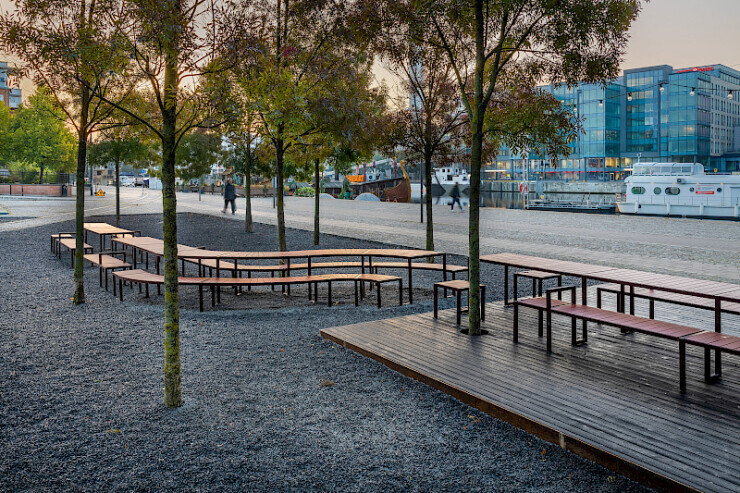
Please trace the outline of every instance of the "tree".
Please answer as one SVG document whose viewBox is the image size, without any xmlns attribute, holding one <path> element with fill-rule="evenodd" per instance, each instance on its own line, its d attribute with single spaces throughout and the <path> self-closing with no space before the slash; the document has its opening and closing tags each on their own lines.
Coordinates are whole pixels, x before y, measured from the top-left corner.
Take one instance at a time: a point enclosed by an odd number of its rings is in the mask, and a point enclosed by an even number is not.
<svg viewBox="0 0 740 493">
<path fill-rule="evenodd" d="M 469 118 L 471 162 L 469 233 L 469 334 L 480 334 L 479 208 L 481 165 L 484 157 L 485 123 L 488 112 L 498 103 L 498 111 L 506 108 L 505 100 L 499 100 L 500 83 L 511 68 L 530 74 L 530 80 L 543 80 L 573 84 L 577 81 L 602 82 L 615 76 L 626 44 L 628 28 L 639 12 L 641 2 L 637 0 L 594 1 L 590 0 L 396 0 L 385 2 L 365 2 L 365 16 L 372 15 L 385 20 L 378 28 L 382 33 L 387 30 L 402 38 L 410 39 L 419 46 L 430 46 L 444 51 L 454 72 L 459 94 Z"/>
<path fill-rule="evenodd" d="M 104 139 L 90 145 L 88 159 L 90 166 L 105 167 L 112 163 L 115 168 L 116 208 L 116 225 L 120 225 L 120 177 L 121 165 L 127 164 L 131 165 L 136 164 L 142 160 L 146 152 L 146 145 L 135 135 L 129 126 L 112 128 L 102 133 Z"/>
<path fill-rule="evenodd" d="M 43 183 L 44 171 L 49 170 L 59 172 L 73 169 L 74 163 L 75 139 L 63 122 L 64 117 L 45 88 L 40 87 L 34 95 L 29 98 L 28 103 L 18 108 L 12 118 L 11 132 L 7 144 L 13 160 L 31 163 L 39 168 L 39 183 Z"/>
<path fill-rule="evenodd" d="M 200 130 L 184 135 L 177 149 L 177 163 L 176 174 L 186 182 L 196 179 L 200 180 L 203 175 L 210 173 L 211 167 L 219 161 L 223 154 L 221 147 L 221 136 L 213 131 Z"/>
<path fill-rule="evenodd" d="M 374 150 L 383 143 L 389 122 L 386 111 L 386 96 L 384 88 L 372 88 L 372 68 L 369 60 L 356 59 L 354 63 L 346 63 L 342 72 L 336 75 L 333 79 L 326 81 L 321 95 L 314 98 L 308 103 L 307 114 L 310 122 L 308 126 L 320 130 L 299 139 L 290 151 L 296 162 L 305 162 L 305 173 L 309 176 L 313 175 L 314 193 L 314 245 L 320 244 L 320 183 L 321 163 L 325 161 L 332 162 L 336 172 L 348 172 L 352 164 L 363 158 L 370 159 Z"/>
<path fill-rule="evenodd" d="M 327 87 L 336 77 L 340 77 L 347 66 L 366 56 L 352 44 L 343 20 L 347 13 L 347 2 L 318 2 L 311 0 L 260 0 L 253 3 L 243 2 L 244 17 L 254 20 L 252 28 L 257 47 L 248 46 L 239 58 L 244 62 L 238 81 L 255 117 L 254 132 L 274 149 L 274 174 L 277 186 L 277 214 L 278 246 L 281 251 L 286 251 L 284 201 L 282 192 L 286 175 L 286 156 L 293 148 L 325 130 L 327 122 L 311 117 L 312 106 L 327 94 Z"/>
<path fill-rule="evenodd" d="M 85 303 L 83 261 L 84 187 L 88 137 L 108 116 L 111 109 L 92 97 L 93 92 L 111 97 L 116 85 L 116 73 L 123 63 L 115 37 L 115 23 L 126 18 L 119 15 L 120 7 L 118 0 L 14 0 L 15 8 L 12 13 L 4 12 L 0 18 L 0 40 L 27 64 L 21 73 L 32 75 L 37 85 L 47 87 L 77 135 L 76 198 L 76 247 L 74 267 L 74 304 Z"/>
<path fill-rule="evenodd" d="M 130 93 L 136 92 L 137 97 L 117 103 L 96 90 L 92 93 L 146 128 L 161 143 L 161 168 L 163 211 L 164 288 L 165 296 L 164 319 L 164 402 L 169 407 L 179 407 L 182 403 L 179 322 L 178 265 L 175 181 L 178 145 L 193 128 L 216 128 L 221 124 L 219 106 L 224 101 L 218 87 L 203 83 L 207 78 L 225 72 L 229 67 L 227 61 L 236 59 L 227 52 L 238 45 L 241 33 L 233 24 L 231 30 L 224 20 L 228 13 L 207 0 L 125 0 L 122 17 L 131 21 L 120 27 L 118 43 L 122 50 L 130 55 L 122 77 L 127 84 Z"/>
<path fill-rule="evenodd" d="M 453 159 L 465 145 L 463 139 L 463 128 L 467 123 L 467 113 L 461 104 L 452 68 L 445 53 L 441 49 L 429 46 L 419 47 L 415 44 L 406 42 L 398 45 L 387 51 L 387 57 L 392 63 L 391 69 L 403 81 L 401 85 L 405 98 L 401 99 L 399 110 L 395 114 L 398 141 L 391 144 L 399 144 L 407 150 L 422 157 L 424 165 L 424 179 L 427 192 L 425 198 L 426 220 L 426 250 L 434 250 L 433 201 L 432 192 L 432 170 L 434 161 L 439 163 Z"/>
</svg>

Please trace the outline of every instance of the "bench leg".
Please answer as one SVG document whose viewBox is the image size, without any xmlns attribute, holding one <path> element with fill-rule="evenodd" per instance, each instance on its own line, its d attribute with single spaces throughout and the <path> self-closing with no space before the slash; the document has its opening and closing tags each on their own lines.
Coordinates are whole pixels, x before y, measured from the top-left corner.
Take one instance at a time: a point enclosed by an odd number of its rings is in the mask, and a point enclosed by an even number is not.
<svg viewBox="0 0 740 493">
<path fill-rule="evenodd" d="M 119 285 L 118 283 L 119 291 L 119 297 L 120 301 L 123 301 L 123 290 L 122 279 L 119 279 Z"/>
<path fill-rule="evenodd" d="M 480 301 L 481 311 L 481 321 L 485 321 L 485 317 L 486 295 L 486 287 L 481 285 L 480 289 L 481 297 Z"/>
<path fill-rule="evenodd" d="M 113 277 L 112 282 L 113 292 L 114 298 L 117 294 L 116 287 L 117 285 L 115 277 Z M 106 279 L 107 281 L 107 276 Z"/>
<path fill-rule="evenodd" d="M 513 278 L 513 300 L 515 303 L 518 299 L 518 280 L 519 276 L 518 273 L 514 273 Z M 534 292 L 533 295 L 534 297 Z"/>
<path fill-rule="evenodd" d="M 602 306 L 602 290 L 601 288 L 597 288 L 596 299 L 596 305 L 599 310 Z"/>
<path fill-rule="evenodd" d="M 587 306 L 587 290 L 588 286 L 586 277 L 581 277 L 581 301 L 582 305 Z M 584 319 L 582 322 L 582 329 L 584 334 L 586 333 L 587 329 L 588 322 Z M 574 290 L 573 295 L 575 299 L 575 292 Z"/>
<path fill-rule="evenodd" d="M 635 313 L 635 301 L 634 290 L 634 286 L 630 286 L 630 315 L 634 315 Z"/>
<path fill-rule="evenodd" d="M 355 280 L 354 283 L 354 303 L 356 307 L 359 306 L 359 302 L 358 285 L 358 281 Z"/>
<path fill-rule="evenodd" d="M 103 287 L 103 280 L 102 278 L 103 274 L 103 270 L 102 266 L 100 267 L 99 268 L 99 286 L 102 287 Z"/>
<path fill-rule="evenodd" d="M 538 289 L 538 284 L 537 279 L 533 278 L 532 279 L 532 296 L 533 298 L 537 296 L 537 295 L 538 291 L 540 295 L 541 297 L 541 283 L 539 287 L 539 292 Z"/>
<path fill-rule="evenodd" d="M 399 278 L 399 306 L 403 306 L 403 287 L 402 280 L 403 279 Z"/>
<path fill-rule="evenodd" d="M 546 344 L 547 352 L 552 352 L 552 313 L 548 310 L 546 314 Z"/>
<path fill-rule="evenodd" d="M 328 306 L 331 307 L 332 305 L 332 285 L 331 281 L 329 281 L 327 282 L 328 292 Z"/>
<path fill-rule="evenodd" d="M 434 312 L 433 316 L 435 319 L 438 318 L 438 287 L 435 283 L 433 291 L 434 308 Z"/>
<path fill-rule="evenodd" d="M 543 325 L 544 325 L 543 321 L 544 313 L 542 310 L 538 310 L 538 337 L 543 337 Z"/>
<path fill-rule="evenodd" d="M 381 294 L 380 283 L 373 283 L 371 281 L 370 285 L 371 289 L 373 285 L 374 284 L 377 291 L 377 305 L 378 309 L 380 309 L 382 305 L 381 304 Z"/>
<path fill-rule="evenodd" d="M 509 269 L 508 265 L 504 265 L 504 306 L 510 305 L 508 299 L 509 297 L 508 274 Z"/>
<path fill-rule="evenodd" d="M 558 275 L 557 281 L 557 285 L 558 287 L 562 287 L 562 275 Z M 562 300 L 562 291 L 558 291 L 557 294 L 558 300 Z"/>
<path fill-rule="evenodd" d="M 577 334 L 577 320 L 575 317 L 571 317 L 571 344 L 574 346 L 578 345 Z"/>
<path fill-rule="evenodd" d="M 145 284 L 145 298 L 149 298 L 149 284 Z"/>
<path fill-rule="evenodd" d="M 456 293 L 457 307 L 456 315 L 456 319 L 457 325 L 461 325 L 461 297 L 462 291 L 457 289 Z"/>
<path fill-rule="evenodd" d="M 516 343 L 518 342 L 519 309 L 519 304 L 515 302 L 513 305 L 513 342 Z"/>
<path fill-rule="evenodd" d="M 716 372 L 712 373 L 711 368 L 711 358 L 712 350 L 709 348 L 705 348 L 704 353 L 704 367 L 705 383 L 715 383 L 720 379 L 721 375 L 721 368 L 718 364 L 719 351 L 715 351 L 715 371 Z"/>
<path fill-rule="evenodd" d="M 211 306 L 214 307 L 215 307 L 216 302 L 215 297 L 215 286 L 211 285 L 210 287 L 211 295 Z"/>
<path fill-rule="evenodd" d="M 681 393 L 686 393 L 686 344 L 683 340 L 679 340 L 679 362 L 680 384 L 680 389 Z"/>
<path fill-rule="evenodd" d="M 199 290 L 199 311 L 202 312 L 204 311 L 203 296 L 203 286 L 202 284 L 198 286 Z"/>
<path fill-rule="evenodd" d="M 654 310 L 655 306 L 655 302 L 653 298 L 649 299 L 649 317 L 650 319 L 654 319 L 655 317 Z"/>
</svg>

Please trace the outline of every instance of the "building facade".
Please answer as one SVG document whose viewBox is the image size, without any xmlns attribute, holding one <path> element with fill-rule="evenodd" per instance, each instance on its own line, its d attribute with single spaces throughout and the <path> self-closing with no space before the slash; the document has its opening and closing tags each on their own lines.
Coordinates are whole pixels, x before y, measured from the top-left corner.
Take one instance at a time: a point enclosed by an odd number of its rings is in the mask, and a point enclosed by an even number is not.
<svg viewBox="0 0 740 493">
<path fill-rule="evenodd" d="M 21 89 L 14 86 L 16 85 L 13 81 L 12 68 L 8 67 L 7 62 L 0 62 L 0 103 L 4 104 L 11 109 L 15 109 L 20 106 L 22 99 Z"/>
<path fill-rule="evenodd" d="M 708 172 L 730 173 L 740 171 L 740 71 L 721 65 L 676 69 L 666 65 L 625 70 L 622 76 L 606 85 L 582 84 L 569 88 L 562 86 L 542 86 L 542 90 L 552 94 L 582 121 L 582 132 L 571 144 L 571 155 L 558 157 L 530 155 L 527 160 L 502 148 L 496 162 L 490 163 L 484 176 L 520 180 L 527 174 L 532 178 L 572 181 L 601 181 L 620 180 L 630 174 L 633 163 L 638 161 L 701 162 Z"/>
</svg>

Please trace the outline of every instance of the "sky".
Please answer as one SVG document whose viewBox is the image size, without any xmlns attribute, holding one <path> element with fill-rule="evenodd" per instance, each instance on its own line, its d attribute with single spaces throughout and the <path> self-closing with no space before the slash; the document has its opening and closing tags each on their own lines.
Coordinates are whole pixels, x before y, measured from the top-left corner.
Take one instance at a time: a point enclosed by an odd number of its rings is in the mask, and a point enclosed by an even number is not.
<svg viewBox="0 0 740 493">
<path fill-rule="evenodd" d="M 630 30 L 630 39 L 621 68 L 626 69 L 665 64 L 678 68 L 682 68 L 721 63 L 740 71 L 740 0 L 653 0 L 644 4 L 641 14 Z M 389 79 L 389 74 L 380 67 L 376 67 L 376 75 L 378 79 Z M 12 7 L 10 0 L 0 0 L 0 9 L 5 10 Z M 32 86 L 27 81 L 22 87 L 27 94 Z M 0 61 L 8 58 L 1 55 L 8 51 L 0 46 Z"/>
</svg>

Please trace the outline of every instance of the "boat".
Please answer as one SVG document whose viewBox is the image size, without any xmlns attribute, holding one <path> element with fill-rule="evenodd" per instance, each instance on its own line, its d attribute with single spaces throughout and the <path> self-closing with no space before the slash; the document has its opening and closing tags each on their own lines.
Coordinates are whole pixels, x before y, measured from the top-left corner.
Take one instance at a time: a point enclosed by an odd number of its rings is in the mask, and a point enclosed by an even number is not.
<svg viewBox="0 0 740 493">
<path fill-rule="evenodd" d="M 388 188 L 383 191 L 383 199 L 386 201 L 409 203 L 411 198 L 411 185 L 410 180 L 402 164 L 399 165 L 403 174 L 403 179 L 399 184 L 391 188 Z"/>
<path fill-rule="evenodd" d="M 626 191 L 624 199 L 616 201 L 619 213 L 628 214 L 670 216 L 706 218 L 719 218 L 740 219 L 740 175 L 720 174 L 706 174 L 702 163 L 672 163 L 646 162 L 634 164 L 632 176 L 625 179 Z"/>
<path fill-rule="evenodd" d="M 445 194 L 451 190 L 455 183 L 459 185 L 461 194 L 469 194 L 470 182 L 470 174 L 463 169 L 450 167 L 445 167 L 443 168 L 433 168 L 432 194 L 436 196 Z"/>
</svg>

